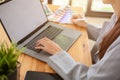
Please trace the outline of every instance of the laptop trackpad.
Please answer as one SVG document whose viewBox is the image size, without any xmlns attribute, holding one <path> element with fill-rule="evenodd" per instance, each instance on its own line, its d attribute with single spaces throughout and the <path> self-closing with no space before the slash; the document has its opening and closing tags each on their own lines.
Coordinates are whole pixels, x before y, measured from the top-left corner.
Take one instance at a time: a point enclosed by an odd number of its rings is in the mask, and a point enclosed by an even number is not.
<svg viewBox="0 0 120 80">
<path fill-rule="evenodd" d="M 73 43 L 74 41 L 74 39 L 69 37 L 62 34 L 58 35 L 53 41 L 55 42 L 60 46 L 62 46 L 60 47 L 64 50 L 68 50 Z"/>
</svg>

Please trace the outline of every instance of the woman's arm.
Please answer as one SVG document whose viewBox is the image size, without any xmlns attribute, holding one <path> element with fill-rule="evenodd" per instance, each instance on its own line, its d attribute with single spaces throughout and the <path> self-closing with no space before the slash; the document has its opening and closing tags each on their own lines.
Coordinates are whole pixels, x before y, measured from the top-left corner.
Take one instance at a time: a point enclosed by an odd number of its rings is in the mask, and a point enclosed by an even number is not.
<svg viewBox="0 0 120 80">
<path fill-rule="evenodd" d="M 71 57 L 69 54 L 64 51 L 60 51 L 60 52 L 50 57 L 48 63 L 64 80 L 119 80 L 120 78 L 119 73 L 120 75 L 120 69 L 119 71 L 120 65 L 120 55 L 119 57 L 120 49 L 120 45 L 116 46 L 112 49 L 109 52 L 108 50 L 106 54 L 103 58 L 103 59 L 100 60 L 97 64 L 93 65 L 89 68 L 86 66 L 80 63 L 75 62 Z"/>
<path fill-rule="evenodd" d="M 120 78 L 119 76 L 120 72 L 119 67 L 120 69 L 120 42 L 119 44 L 120 39 L 118 37 L 118 40 L 114 42 L 114 45 L 107 50 L 103 58 L 97 63 L 89 68 L 86 66 L 80 63 L 75 62 L 69 54 L 64 51 L 55 43 L 49 39 L 48 38 L 44 38 L 40 40 L 37 43 L 36 47 L 37 49 L 41 49 L 51 54 L 52 54 L 52 55 L 47 62 L 64 80 L 119 80 Z"/>
<path fill-rule="evenodd" d="M 64 51 L 61 51 L 57 53 L 49 58 L 49 61 L 47 62 L 49 66 L 50 65 L 64 80 L 86 80 L 87 75 L 88 67 L 82 64 L 75 62 L 69 54 Z"/>
<path fill-rule="evenodd" d="M 80 79 L 85 80 L 88 68 L 88 67 L 82 64 L 80 64 L 74 61 L 71 56 L 60 48 L 60 46 L 55 43 L 51 40 L 47 38 L 43 38 L 41 39 L 36 42 L 36 46 L 35 48 L 37 49 L 41 49 L 51 54 L 52 56 L 48 58 L 47 64 L 48 63 L 61 77 L 65 80 L 76 80 Z"/>
<path fill-rule="evenodd" d="M 100 33 L 101 29 L 102 28 L 98 28 L 90 24 L 86 23 L 87 25 L 86 26 L 89 39 L 91 39 L 95 41 L 96 41 Z"/>
<path fill-rule="evenodd" d="M 99 35 L 101 29 L 94 26 L 90 24 L 84 20 L 81 20 L 81 18 L 84 18 L 82 16 L 78 15 L 73 15 L 73 17 L 71 19 L 72 23 L 78 26 L 79 28 L 79 26 L 82 27 L 86 27 L 88 32 L 88 36 L 90 40 L 91 39 L 95 41 L 96 41 Z"/>
</svg>

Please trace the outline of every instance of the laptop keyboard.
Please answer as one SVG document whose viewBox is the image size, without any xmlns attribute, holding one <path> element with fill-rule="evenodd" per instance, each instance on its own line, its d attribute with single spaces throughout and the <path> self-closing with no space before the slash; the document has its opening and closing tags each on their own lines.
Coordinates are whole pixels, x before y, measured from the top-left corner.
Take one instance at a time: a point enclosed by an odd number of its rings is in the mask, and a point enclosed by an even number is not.
<svg viewBox="0 0 120 80">
<path fill-rule="evenodd" d="M 40 33 L 33 39 L 25 45 L 26 47 L 37 52 L 38 52 L 42 51 L 40 50 L 35 49 L 35 45 L 36 41 L 37 41 L 42 38 L 45 37 L 46 37 L 52 40 L 64 30 L 59 28 L 58 28 L 50 26 L 49 27 L 45 29 L 45 30 Z"/>
</svg>

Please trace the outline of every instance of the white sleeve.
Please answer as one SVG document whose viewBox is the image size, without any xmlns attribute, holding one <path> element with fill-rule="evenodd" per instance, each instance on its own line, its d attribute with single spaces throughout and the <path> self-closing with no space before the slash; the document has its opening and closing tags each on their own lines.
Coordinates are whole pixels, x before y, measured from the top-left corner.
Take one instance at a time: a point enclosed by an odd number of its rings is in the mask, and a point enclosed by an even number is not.
<svg viewBox="0 0 120 80">
<path fill-rule="evenodd" d="M 119 77 L 120 71 L 120 55 L 119 57 L 120 51 L 120 46 L 115 46 L 115 47 L 106 53 L 105 55 L 97 64 L 93 65 L 89 68 L 86 66 L 80 63 L 75 62 L 71 57 L 69 54 L 64 51 L 62 51 L 54 55 L 49 58 L 50 59 L 47 63 L 61 76 L 64 80 L 120 80 L 120 75 Z"/>
<path fill-rule="evenodd" d="M 98 28 L 93 25 L 89 24 L 88 23 L 86 27 L 87 29 L 89 39 L 91 39 L 95 41 L 96 41 L 100 33 L 101 29 L 102 28 Z"/>
<path fill-rule="evenodd" d="M 116 46 L 110 50 L 106 52 L 104 56 L 99 62 L 94 65 L 91 66 L 88 71 L 87 75 L 88 75 L 87 79 L 90 80 L 120 80 L 120 68 L 119 70 L 120 66 L 120 44 Z"/>
<path fill-rule="evenodd" d="M 87 80 L 85 79 L 87 74 L 88 68 L 88 67 L 82 64 L 75 62 L 69 54 L 64 51 L 60 51 L 60 52 L 50 57 L 50 59 L 47 63 L 61 76 L 64 80 Z"/>
<path fill-rule="evenodd" d="M 87 28 L 88 35 L 89 39 L 91 39 L 95 41 L 97 40 L 99 36 L 102 32 L 107 26 L 109 23 L 109 21 L 105 21 L 102 26 L 101 28 L 97 28 L 97 27 L 91 24 L 87 24 L 86 28 Z"/>
</svg>

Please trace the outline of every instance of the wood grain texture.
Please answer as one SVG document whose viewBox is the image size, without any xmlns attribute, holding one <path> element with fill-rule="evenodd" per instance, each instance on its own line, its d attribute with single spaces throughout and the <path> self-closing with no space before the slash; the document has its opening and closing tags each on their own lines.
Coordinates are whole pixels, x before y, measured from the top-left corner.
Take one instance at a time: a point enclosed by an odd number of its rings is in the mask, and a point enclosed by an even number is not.
<svg viewBox="0 0 120 80">
<path fill-rule="evenodd" d="M 70 28 L 72 28 L 78 30 L 83 34 L 78 38 L 78 39 L 68 51 L 68 55 L 69 53 L 75 61 L 78 62 L 82 63 L 88 66 L 90 66 L 92 64 L 90 50 L 89 45 L 87 32 L 86 28 L 80 27 L 74 25 L 66 24 L 62 25 L 64 24 L 59 24 Z M 20 80 L 24 80 L 25 75 L 27 71 L 31 70 L 34 71 L 49 72 L 53 73 L 55 71 L 53 70 L 45 63 L 41 61 L 27 55 L 23 53 L 19 58 L 20 63 L 21 61 L 20 76 Z M 5 39 L 7 43 L 8 41 L 9 43 L 9 41 L 1 25 L 0 26 L 0 42 L 4 41 Z M 72 6 L 72 10 L 76 11 L 76 12 L 80 13 L 82 12 L 82 8 L 78 7 L 74 7 L 74 9 Z M 54 12 L 57 8 L 58 10 L 58 6 L 53 5 L 49 5 L 49 6 Z M 74 37 L 74 34 L 73 35 Z"/>
<path fill-rule="evenodd" d="M 10 42 L 9 39 L 6 34 L 6 33 L 3 28 L 2 24 L 0 22 L 0 44 L 5 43 L 7 43 L 9 46 Z"/>
</svg>

